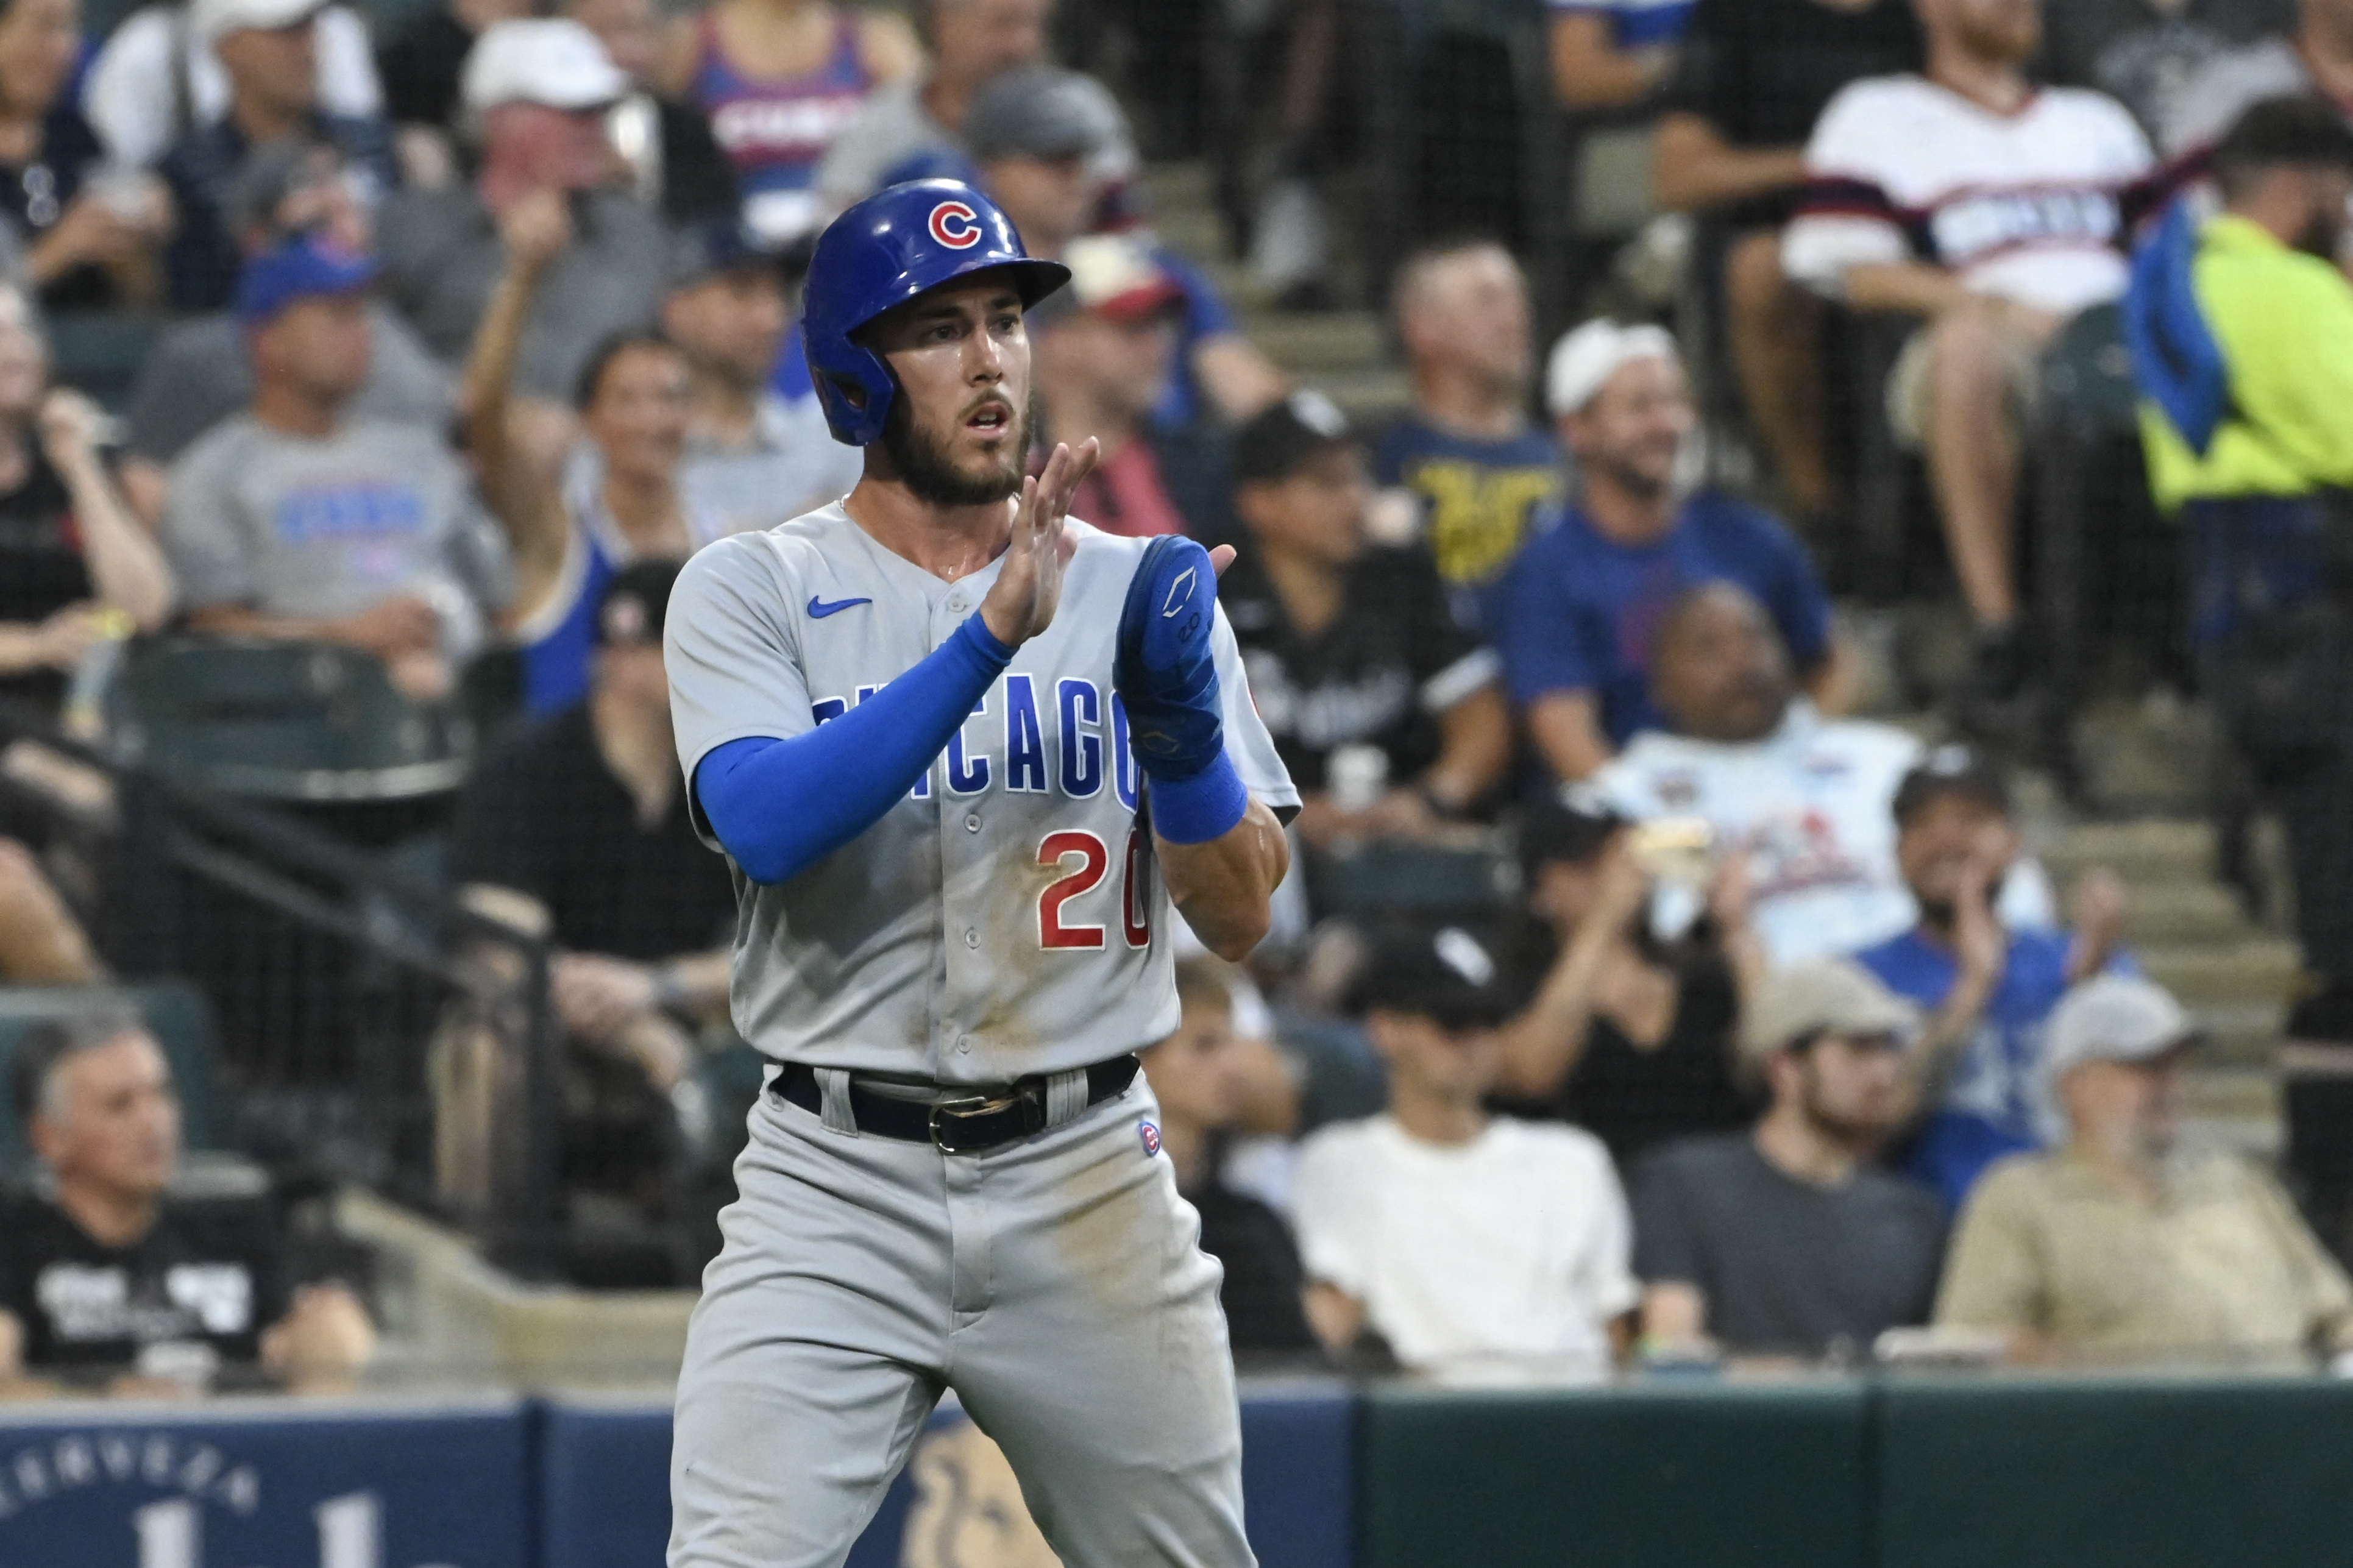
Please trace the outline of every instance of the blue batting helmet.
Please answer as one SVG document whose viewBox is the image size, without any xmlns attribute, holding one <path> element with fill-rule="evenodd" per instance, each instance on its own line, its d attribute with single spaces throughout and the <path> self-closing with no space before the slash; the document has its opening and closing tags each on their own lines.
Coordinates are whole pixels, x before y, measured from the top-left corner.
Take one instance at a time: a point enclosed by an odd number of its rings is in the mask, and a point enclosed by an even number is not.
<svg viewBox="0 0 2353 1568">
<path fill-rule="evenodd" d="M 899 386 L 881 356 L 854 341 L 854 334 L 887 310 L 941 285 L 984 270 L 1006 268 L 1027 307 L 1067 283 L 1070 270 L 1060 263 L 1029 258 L 1010 219 L 981 192 L 956 180 L 928 179 L 892 185 L 847 209 L 828 226 L 818 240 L 807 275 L 803 317 L 807 356 L 818 395 L 835 439 L 860 447 L 878 439 Z"/>
</svg>

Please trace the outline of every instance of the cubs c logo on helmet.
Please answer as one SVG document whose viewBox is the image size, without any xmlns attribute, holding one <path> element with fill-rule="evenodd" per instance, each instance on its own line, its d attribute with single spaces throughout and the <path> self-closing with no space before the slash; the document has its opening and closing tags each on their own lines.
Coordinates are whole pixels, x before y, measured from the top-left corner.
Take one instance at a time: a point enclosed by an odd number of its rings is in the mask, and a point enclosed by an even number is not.
<svg viewBox="0 0 2353 1568">
<path fill-rule="evenodd" d="M 984 233 L 975 210 L 965 202 L 950 200 L 934 206 L 929 216 L 928 226 L 932 237 L 941 244 L 952 249 L 961 250 L 969 248 L 978 243 Z"/>
</svg>

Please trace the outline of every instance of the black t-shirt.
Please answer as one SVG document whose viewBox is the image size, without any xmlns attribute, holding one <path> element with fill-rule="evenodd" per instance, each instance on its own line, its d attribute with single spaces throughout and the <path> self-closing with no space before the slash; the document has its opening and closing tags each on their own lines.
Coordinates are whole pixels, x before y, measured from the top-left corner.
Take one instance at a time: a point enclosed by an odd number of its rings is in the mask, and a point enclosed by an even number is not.
<svg viewBox="0 0 2353 1568">
<path fill-rule="evenodd" d="M 35 625 L 66 606 L 93 599 L 95 591 L 85 560 L 69 492 L 57 471 L 36 450 L 24 483 L 0 497 L 0 623 Z M 35 670 L 0 679 L 0 695 L 53 709 L 60 700 L 66 679 L 63 671 Z"/>
<path fill-rule="evenodd" d="M 2266 37 L 2291 35 L 2298 23 L 2295 0 L 2188 0 L 2162 6 L 2154 0 L 2067 0 L 2045 7 L 2043 44 L 2037 74 L 2057 83 L 2096 89 L 2122 100 L 2153 138 L 2166 126 L 2185 86 L 2217 54 Z"/>
<path fill-rule="evenodd" d="M 603 760 L 585 703 L 522 734 L 475 771 L 459 802 L 449 862 L 455 881 L 492 883 L 528 893 L 549 908 L 554 941 L 571 950 L 647 963 L 710 949 L 725 942 L 734 921 L 735 896 L 723 859 L 699 842 L 690 823 L 682 787 L 658 825 L 641 826 L 634 801 Z"/>
<path fill-rule="evenodd" d="M 111 1247 L 95 1241 L 54 1203 L 27 1197 L 0 1209 L 0 1305 L 24 1327 L 26 1364 L 34 1370 L 129 1367 L 145 1345 L 176 1342 L 204 1342 L 227 1362 L 256 1362 L 261 1331 L 285 1316 L 290 1301 L 275 1221 L 266 1205 L 250 1203 L 165 1205 L 153 1228 L 131 1247 Z"/>
<path fill-rule="evenodd" d="M 1926 48 L 1910 0 L 1877 0 L 1862 12 L 1840 11 L 1816 0 L 1701 0 L 1682 43 L 1678 68 L 1666 91 L 1665 108 L 1705 119 L 1727 142 L 1744 149 L 1789 148 L 1804 146 L 1829 100 L 1844 85 L 1865 77 L 1919 70 Z M 1735 229 L 1781 226 L 1792 216 L 1800 191 L 1795 188 L 1733 205 L 1721 215 Z"/>
<path fill-rule="evenodd" d="M 59 222 L 65 211 L 79 196 L 85 178 L 104 161 L 104 148 L 69 95 L 44 117 L 39 145 L 34 156 L 22 164 L 0 163 L 0 212 L 16 225 L 19 241 L 28 249 Z M 95 309 L 113 303 L 116 290 L 111 274 L 95 264 L 84 263 L 50 280 L 40 289 L 40 302 L 50 309 Z"/>
<path fill-rule="evenodd" d="M 1695 1285 L 1705 1296 L 1707 1332 L 1734 1352 L 1819 1354 L 1837 1344 L 1862 1355 L 1883 1329 L 1925 1323 L 1932 1309 L 1944 1248 L 1946 1220 L 1940 1199 L 1925 1185 L 1866 1164 L 1842 1187 L 1830 1190 L 1799 1181 L 1767 1162 L 1747 1132 L 1679 1141 L 1645 1160 L 1633 1184 L 1634 1272 L 1644 1282 Z"/>
<path fill-rule="evenodd" d="M 1256 705 L 1294 783 L 1303 792 L 1324 789 L 1326 759 L 1335 747 L 1354 743 L 1376 745 L 1388 753 L 1391 785 L 1408 785 L 1437 759 L 1441 748 L 1440 714 L 1494 679 L 1495 656 L 1453 619 L 1442 584 L 1426 550 L 1369 548 L 1348 567 L 1342 607 L 1320 634 L 1310 638 L 1293 625 L 1252 545 L 1246 542 L 1218 589 L 1241 650 Z"/>
<path fill-rule="evenodd" d="M 1224 1265 L 1225 1275 L 1220 1295 L 1233 1352 L 1238 1353 L 1311 1351 L 1317 1346 L 1304 1318 L 1303 1268 L 1294 1243 L 1282 1219 L 1263 1203 L 1216 1183 L 1185 1194 L 1201 1216 L 1200 1248 Z"/>
<path fill-rule="evenodd" d="M 1556 1091 L 1546 1100 L 1499 1101 L 1499 1110 L 1532 1119 L 1565 1121 L 1582 1127 L 1602 1140 L 1622 1172 L 1654 1147 L 1673 1138 L 1737 1130 L 1751 1122 L 1756 1110 L 1736 1084 L 1730 1065 L 1739 1003 L 1733 974 L 1720 959 L 1704 955 L 1684 960 L 1674 966 L 1678 989 L 1673 1020 L 1664 1039 L 1646 1050 L 1607 1017 L 1595 1016 L 1578 1060 Z M 1522 994 L 1532 999 L 1550 966 L 1548 952 L 1525 968 Z"/>
</svg>

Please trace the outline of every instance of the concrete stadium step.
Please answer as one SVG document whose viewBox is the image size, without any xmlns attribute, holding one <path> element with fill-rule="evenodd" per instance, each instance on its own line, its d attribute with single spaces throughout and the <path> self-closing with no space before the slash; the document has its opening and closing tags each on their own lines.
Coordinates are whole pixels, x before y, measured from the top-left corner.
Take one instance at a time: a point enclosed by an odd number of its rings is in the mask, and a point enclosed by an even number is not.
<svg viewBox="0 0 2353 1568">
<path fill-rule="evenodd" d="M 1326 372 L 1357 372 L 1389 368 L 1388 347 L 1383 324 L 1369 312 L 1342 311 L 1306 313 L 1259 312 L 1247 312 L 1245 327 L 1251 341 L 1278 363 L 1309 381 Z"/>
<path fill-rule="evenodd" d="M 2211 827 L 2200 821 L 2154 817 L 2119 822 L 2080 823 L 2068 827 L 2052 841 L 2041 847 L 2041 854 L 2054 873 L 2065 879 L 2094 867 L 2110 867 L 2133 888 L 2211 883 L 2216 858 Z"/>
<path fill-rule="evenodd" d="M 2240 900 L 2232 891 L 2214 883 L 2169 879 L 2126 883 L 2133 897 L 2127 928 L 2128 940 L 2140 944 L 2233 941 L 2255 932 Z"/>
<path fill-rule="evenodd" d="M 2192 1010 L 2238 1004 L 2284 1009 L 2301 980 L 2301 965 L 2295 944 L 2284 939 L 2260 936 L 2234 942 L 2200 944 L 2181 947 L 2136 946 L 2135 954 L 2148 977 L 2169 988 Z"/>
</svg>

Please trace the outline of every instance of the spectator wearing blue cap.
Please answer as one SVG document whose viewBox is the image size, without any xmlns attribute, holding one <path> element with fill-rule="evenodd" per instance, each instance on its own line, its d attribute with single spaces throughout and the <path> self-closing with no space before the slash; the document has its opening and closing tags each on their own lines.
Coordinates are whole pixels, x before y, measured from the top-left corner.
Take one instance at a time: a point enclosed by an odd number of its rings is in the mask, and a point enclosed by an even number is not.
<svg viewBox="0 0 2353 1568">
<path fill-rule="evenodd" d="M 436 430 L 352 416 L 349 406 L 366 378 L 371 340 L 365 303 L 377 269 L 371 259 L 305 236 L 249 259 L 240 280 L 237 306 L 257 381 L 251 408 L 212 430 L 185 455 L 172 474 L 162 531 L 194 627 L 245 637 L 341 642 L 378 654 L 401 689 L 421 700 L 448 692 L 458 663 L 478 648 L 509 590 L 505 549 Z"/>
<path fill-rule="evenodd" d="M 833 441 L 815 398 L 786 400 L 770 384 L 791 321 L 790 303 L 777 256 L 740 220 L 730 216 L 682 229 L 674 241 L 659 318 L 664 333 L 685 354 L 691 374 L 686 450 L 681 482 L 692 504 L 717 516 L 723 532 L 770 528 L 838 499 L 853 488 L 863 472 L 859 449 Z"/>
</svg>

